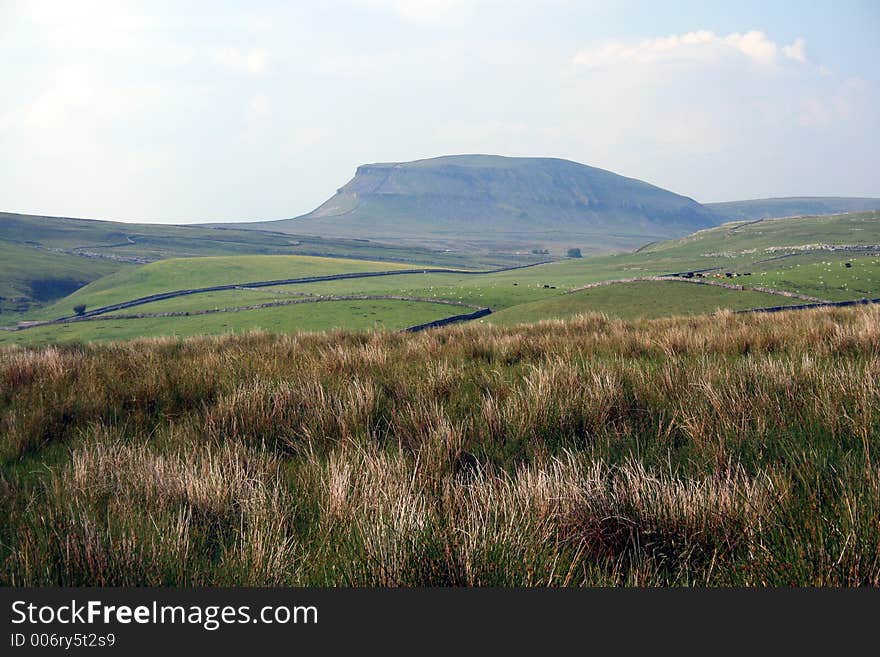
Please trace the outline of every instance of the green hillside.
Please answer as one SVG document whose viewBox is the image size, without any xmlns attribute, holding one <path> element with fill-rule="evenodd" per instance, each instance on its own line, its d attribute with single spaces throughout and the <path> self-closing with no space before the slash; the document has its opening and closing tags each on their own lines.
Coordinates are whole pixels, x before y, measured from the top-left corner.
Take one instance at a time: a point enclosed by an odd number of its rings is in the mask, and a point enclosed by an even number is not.
<svg viewBox="0 0 880 657">
<path fill-rule="evenodd" d="M 598 287 L 552 298 L 514 306 L 488 316 L 484 321 L 494 324 L 505 325 L 536 322 L 548 319 L 565 319 L 586 313 L 601 313 L 626 319 L 650 318 L 704 314 L 723 309 L 738 310 L 775 306 L 792 305 L 800 302 L 796 300 L 760 292 L 731 290 L 705 285 L 699 285 L 676 282 L 635 282 Z"/>
<path fill-rule="evenodd" d="M 462 311 L 448 305 L 409 301 L 383 300 L 365 300 L 361 301 L 335 301 L 215 314 L 180 317 L 152 317 L 140 319 L 105 319 L 57 325 L 36 327 L 20 332 L 0 332 L 0 345 L 40 345 L 52 343 L 88 342 L 164 336 L 186 337 L 200 335 L 216 335 L 254 331 L 289 333 L 300 331 L 325 331 L 341 328 L 354 330 L 383 329 L 399 330 L 409 326 L 441 319 Z"/>
<path fill-rule="evenodd" d="M 371 238 L 383 241 L 405 241 L 409 243 L 502 248 L 550 248 L 557 253 L 573 246 L 588 252 L 628 249 L 653 240 L 685 234 L 717 223 L 717 217 L 695 201 L 644 182 L 566 160 L 547 158 L 515 158 L 485 155 L 457 155 L 403 163 L 368 164 L 358 168 L 355 177 L 315 211 L 295 219 L 239 226 L 305 234 Z"/>
<path fill-rule="evenodd" d="M 343 273 L 407 269 L 407 264 L 298 256 L 223 256 L 225 257 L 174 258 L 115 273 L 80 289 L 56 303 L 28 315 L 28 319 L 51 319 L 73 314 L 73 307 L 82 303 L 90 309 L 154 294 L 190 288 L 312 276 L 321 276 Z"/>
<path fill-rule="evenodd" d="M 87 258 L 24 246 L 0 240 L 0 325 L 11 323 L 11 319 L 46 302 L 59 298 L 71 293 L 86 284 L 108 274 L 132 266 L 105 260 Z"/>
<path fill-rule="evenodd" d="M 547 259 L 533 254 L 489 253 L 484 251 L 478 254 L 388 244 L 368 239 L 349 239 L 308 236 L 262 230 L 240 230 L 230 226 L 139 224 L 83 219 L 0 213 L 0 241 L 37 249 L 58 251 L 91 259 L 140 264 L 173 257 L 236 255 L 299 255 L 434 264 L 440 266 L 500 266 Z"/>
<path fill-rule="evenodd" d="M 764 220 L 751 222 L 731 222 L 710 230 L 700 231 L 684 238 L 646 246 L 638 252 L 637 256 L 648 259 L 663 258 L 687 262 L 695 268 L 703 266 L 733 266 L 778 260 L 784 257 L 802 257 L 825 252 L 829 257 L 849 251 L 854 254 L 878 251 L 880 246 L 880 210 L 859 213 Z"/>
<path fill-rule="evenodd" d="M 0 324 L 10 323 L 17 315 L 33 310 L 69 294 L 83 285 L 113 272 L 169 258 L 204 256 L 271 255 L 298 255 L 395 262 L 456 268 L 508 266 L 549 259 L 544 254 L 481 251 L 477 252 L 459 252 L 380 243 L 372 240 L 310 237 L 255 230 L 240 230 L 224 227 L 135 224 L 82 219 L 0 213 L 0 298 Z"/>
<path fill-rule="evenodd" d="M 26 246 L 61 249 L 74 253 L 90 253 L 97 257 L 103 255 L 122 260 L 139 261 L 155 260 L 173 255 L 216 255 L 242 253 L 279 253 L 287 247 L 295 245 L 295 238 L 285 235 L 194 226 L 125 223 L 99 220 L 0 213 L 0 239 Z"/>
<path fill-rule="evenodd" d="M 96 320 L 69 326 L 50 326 L 3 335 L 2 341 L 25 343 L 50 340 L 54 335 L 63 340 L 128 338 L 138 335 L 180 334 L 182 330 L 216 333 L 255 327 L 283 331 L 340 327 L 367 328 L 376 325 L 398 327 L 420 323 L 421 313 L 405 317 L 411 302 L 383 300 L 374 316 L 357 311 L 358 304 L 324 302 L 264 311 L 228 311 L 263 304 L 287 304 L 298 297 L 391 296 L 454 302 L 491 308 L 495 313 L 482 321 L 502 324 L 534 321 L 595 311 L 626 318 L 698 314 L 722 308 L 743 309 L 801 303 L 814 299 L 835 301 L 880 297 L 880 211 L 855 214 L 730 223 L 675 240 L 651 244 L 632 253 L 568 259 L 526 268 L 488 273 L 419 273 L 343 279 L 248 289 L 230 289 L 157 300 L 120 311 L 128 314 L 187 313 L 220 310 L 224 312 L 188 317 L 154 317 L 141 320 Z M 78 303 L 89 309 L 174 290 L 281 279 L 412 268 L 401 263 L 292 256 L 224 256 L 170 259 L 120 271 L 95 281 L 52 305 L 26 314 L 24 320 L 46 320 L 70 315 Z M 682 283 L 634 281 L 631 280 L 680 273 L 744 289 Z M 763 288 L 810 297 L 806 299 L 771 294 L 752 288 Z M 609 281 L 613 284 L 567 295 L 588 284 Z M 437 306 L 438 317 L 459 314 L 454 308 Z M 278 322 L 243 321 L 248 317 L 278 317 Z M 345 308 L 351 308 L 350 321 L 345 318 Z"/>
</svg>

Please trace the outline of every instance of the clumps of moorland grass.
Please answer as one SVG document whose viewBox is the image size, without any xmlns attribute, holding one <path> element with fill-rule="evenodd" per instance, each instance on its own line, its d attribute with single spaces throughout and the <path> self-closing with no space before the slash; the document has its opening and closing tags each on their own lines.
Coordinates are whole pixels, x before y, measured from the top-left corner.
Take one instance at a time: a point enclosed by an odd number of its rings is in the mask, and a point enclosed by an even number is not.
<svg viewBox="0 0 880 657">
<path fill-rule="evenodd" d="M 706 571 L 712 561 L 727 562 L 749 541 L 772 506 L 783 502 L 784 492 L 775 490 L 773 481 L 765 472 L 754 479 L 737 467 L 713 476 L 683 478 L 669 473 L 650 473 L 641 464 L 630 461 L 614 466 L 568 454 L 541 467 L 524 468 L 510 478 L 479 477 L 459 499 L 464 541 L 459 545 L 475 584 L 492 575 L 482 571 L 491 560 L 481 557 L 503 545 L 508 552 L 502 566 L 511 570 L 507 581 L 520 580 L 524 563 L 528 584 L 577 583 L 585 563 L 602 563 L 613 577 L 632 570 L 641 560 L 652 561 L 655 577 L 687 581 Z M 544 568 L 535 569 L 535 561 L 545 560 Z M 566 576 L 562 582 L 553 579 L 557 574 Z"/>
<path fill-rule="evenodd" d="M 15 572 L 9 583 L 22 584 L 32 581 L 62 585 L 133 585 L 210 584 L 219 581 L 239 584 L 266 585 L 289 581 L 298 564 L 297 546 L 287 519 L 295 502 L 281 483 L 277 459 L 234 442 L 218 445 L 190 443 L 160 452 L 149 445 L 123 442 L 110 432 L 100 431 L 88 442 L 72 450 L 69 463 L 54 469 L 32 496 L 32 501 L 39 500 L 40 514 L 18 519 L 19 540 L 7 561 L 15 564 Z"/>
<path fill-rule="evenodd" d="M 559 442 L 560 444 L 575 437 L 584 443 L 597 435 L 620 432 L 619 420 L 624 420 L 633 413 L 633 401 L 627 380 L 623 378 L 615 365 L 591 361 L 567 362 L 558 358 L 552 361 L 527 367 L 523 372 L 520 380 L 500 395 L 487 394 L 483 400 L 482 410 L 490 438 L 496 442 L 530 443 L 535 444 Z"/>
<path fill-rule="evenodd" d="M 771 315 L 722 313 L 709 317 L 630 322 L 593 315 L 518 327 L 459 326 L 413 335 L 380 332 L 274 335 L 262 333 L 182 340 L 154 339 L 112 344 L 0 350 L 0 512 L 11 521 L 0 528 L 0 581 L 12 584 L 497 584 L 501 585 L 676 584 L 880 584 L 880 539 L 877 453 L 880 445 L 880 307 L 863 307 Z"/>
<path fill-rule="evenodd" d="M 604 583 L 616 581 L 644 561 L 653 561 L 653 577 L 687 581 L 705 573 L 712 563 L 726 563 L 746 549 L 775 505 L 784 504 L 787 494 L 783 482 L 766 473 L 752 478 L 737 466 L 711 477 L 685 478 L 668 473 L 653 474 L 634 461 L 615 466 L 570 453 L 538 466 L 523 467 L 510 474 L 478 468 L 464 476 L 445 467 L 440 488 L 432 487 L 413 462 L 400 455 L 373 451 L 336 455 L 325 464 L 311 463 L 312 471 L 319 473 L 316 490 L 321 500 L 321 533 L 331 538 L 323 548 L 323 562 L 349 564 L 340 574 L 346 584 L 413 585 L 443 582 L 461 585 L 566 585 L 592 583 L 588 570 L 599 563 L 606 568 Z"/>
<path fill-rule="evenodd" d="M 357 379 L 345 381 L 337 388 L 329 388 L 318 381 L 306 379 L 295 382 L 285 381 L 268 382 L 260 380 L 241 386 L 209 407 L 205 415 L 204 431 L 207 436 L 222 441 L 243 439 L 256 444 L 268 444 L 294 451 L 312 441 L 317 442 L 329 438 L 336 442 L 351 440 L 363 433 L 369 434 L 377 411 L 378 393 L 372 382 Z"/>
</svg>

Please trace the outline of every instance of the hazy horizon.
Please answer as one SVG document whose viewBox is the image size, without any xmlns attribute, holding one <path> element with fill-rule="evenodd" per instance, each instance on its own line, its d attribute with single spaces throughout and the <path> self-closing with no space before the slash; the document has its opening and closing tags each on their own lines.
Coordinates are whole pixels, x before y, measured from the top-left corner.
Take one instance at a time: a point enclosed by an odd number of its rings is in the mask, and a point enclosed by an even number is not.
<svg viewBox="0 0 880 657">
<path fill-rule="evenodd" d="M 313 210 L 350 179 L 361 163 L 408 161 L 461 153 L 562 158 L 636 178 L 705 203 L 785 196 L 880 196 L 880 39 L 880 7 L 871 2 L 819 3 L 810 6 L 687 2 L 668 3 L 544 0 L 525 2 L 434 0 L 333 0 L 321 3 L 197 3 L 182 9 L 174 2 L 0 2 L 0 75 L 8 92 L 0 111 L 0 211 L 142 222 L 195 223 L 291 218 Z"/>
</svg>

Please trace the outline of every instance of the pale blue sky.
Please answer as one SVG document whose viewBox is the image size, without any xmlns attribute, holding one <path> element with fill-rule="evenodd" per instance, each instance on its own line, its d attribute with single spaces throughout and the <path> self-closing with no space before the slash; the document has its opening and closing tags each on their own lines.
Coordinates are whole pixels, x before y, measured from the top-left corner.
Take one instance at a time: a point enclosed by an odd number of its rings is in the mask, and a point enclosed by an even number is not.
<svg viewBox="0 0 880 657">
<path fill-rule="evenodd" d="M 704 201 L 792 195 L 880 195 L 880 2 L 645 2 L 550 0 L 325 0 L 321 2 L 0 1 L 0 210 L 135 221 L 218 221 L 291 217 L 313 209 L 350 178 L 358 164 L 475 152 L 567 158 L 645 180 Z"/>
</svg>

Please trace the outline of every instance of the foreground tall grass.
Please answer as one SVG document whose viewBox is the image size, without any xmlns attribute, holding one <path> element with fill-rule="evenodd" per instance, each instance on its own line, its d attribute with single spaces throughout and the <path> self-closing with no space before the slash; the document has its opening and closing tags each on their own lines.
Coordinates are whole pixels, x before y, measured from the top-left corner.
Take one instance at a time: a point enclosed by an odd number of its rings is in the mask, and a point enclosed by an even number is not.
<svg viewBox="0 0 880 657">
<path fill-rule="evenodd" d="M 880 308 L 868 307 L 766 315 L 731 315 L 630 323 L 597 316 L 511 328 L 467 326 L 410 335 L 377 332 L 242 336 L 0 351 L 0 515 L 0 581 L 8 585 L 619 585 L 879 585 L 880 573 Z"/>
</svg>

